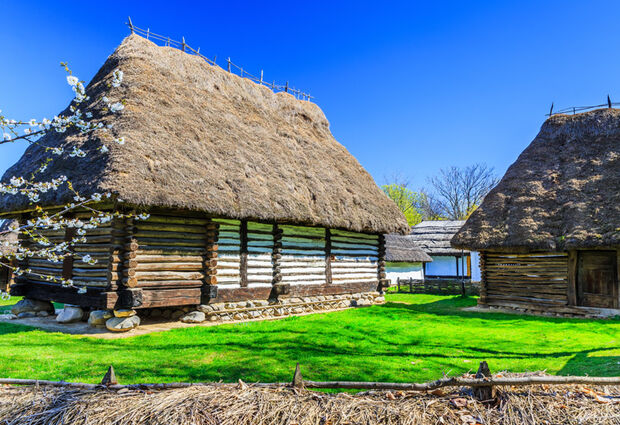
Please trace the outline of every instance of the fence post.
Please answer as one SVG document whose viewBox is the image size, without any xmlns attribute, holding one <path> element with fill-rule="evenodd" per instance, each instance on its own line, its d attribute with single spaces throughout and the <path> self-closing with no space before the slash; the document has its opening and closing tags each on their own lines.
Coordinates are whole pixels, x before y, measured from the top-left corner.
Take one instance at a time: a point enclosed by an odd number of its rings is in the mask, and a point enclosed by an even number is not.
<svg viewBox="0 0 620 425">
<path fill-rule="evenodd" d="M 297 362 L 293 377 L 292 384 L 294 388 L 299 388 L 299 389 L 303 388 L 303 378 L 300 371 L 300 366 Z"/>
<path fill-rule="evenodd" d="M 117 385 L 118 383 L 113 366 L 110 365 L 108 370 L 104 376 L 101 382 L 101 385 L 107 385 L 105 386 L 113 385 Z"/>
<path fill-rule="evenodd" d="M 473 396 L 479 401 L 486 401 L 493 400 L 494 396 L 494 389 L 492 385 L 487 386 L 473 387 Z M 491 373 L 488 365 L 486 361 L 482 361 L 479 366 L 479 368 L 474 378 L 480 379 L 487 378 L 491 377 Z"/>
</svg>

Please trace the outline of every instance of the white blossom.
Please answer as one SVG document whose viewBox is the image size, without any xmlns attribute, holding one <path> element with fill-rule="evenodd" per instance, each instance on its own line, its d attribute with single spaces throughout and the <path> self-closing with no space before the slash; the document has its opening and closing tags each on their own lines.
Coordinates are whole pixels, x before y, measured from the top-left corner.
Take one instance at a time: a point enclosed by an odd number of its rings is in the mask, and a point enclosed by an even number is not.
<svg viewBox="0 0 620 425">
<path fill-rule="evenodd" d="M 115 104 L 110 105 L 110 111 L 114 113 L 117 112 L 118 112 L 124 109 L 124 105 L 120 102 L 113 103 Z"/>
<path fill-rule="evenodd" d="M 79 81 L 77 77 L 70 75 L 68 76 L 67 77 L 67 83 L 71 86 L 75 86 L 77 85 Z"/>
<path fill-rule="evenodd" d="M 114 140 L 117 144 L 121 145 L 124 145 L 125 143 L 125 138 L 123 137 L 121 137 Z"/>
</svg>

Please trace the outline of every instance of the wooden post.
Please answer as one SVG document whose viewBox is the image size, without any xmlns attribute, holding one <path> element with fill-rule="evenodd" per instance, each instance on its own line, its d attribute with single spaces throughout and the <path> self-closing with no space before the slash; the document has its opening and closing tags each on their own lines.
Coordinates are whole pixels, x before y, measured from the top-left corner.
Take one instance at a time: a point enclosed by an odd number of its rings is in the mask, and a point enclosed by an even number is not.
<svg viewBox="0 0 620 425">
<path fill-rule="evenodd" d="M 567 271 L 567 302 L 569 306 L 577 306 L 577 260 L 578 254 L 576 250 L 572 250 L 568 252 Z"/>
<path fill-rule="evenodd" d="M 230 74 L 231 70 L 231 63 L 230 56 L 227 60 L 227 70 Z"/>
<path fill-rule="evenodd" d="M 109 386 L 112 385 L 118 385 L 118 382 L 113 366 L 109 366 L 109 368 L 103 378 L 101 382 L 101 385 Z"/>
<path fill-rule="evenodd" d="M 385 237 L 382 233 L 378 237 L 378 244 L 379 242 L 378 251 L 378 274 L 379 288 L 379 292 L 383 292 L 383 286 L 385 282 L 386 275 L 385 268 L 385 257 L 386 253 L 385 246 Z"/>
<path fill-rule="evenodd" d="M 400 279 L 401 278 L 397 277 L 397 292 L 400 292 L 401 290 L 400 283 Z"/>
<path fill-rule="evenodd" d="M 130 28 L 131 33 L 134 34 L 134 28 L 130 17 L 128 15 L 128 24 Z"/>
<path fill-rule="evenodd" d="M 487 305 L 487 289 L 486 266 L 486 252 L 481 250 L 479 257 L 479 266 L 481 273 L 480 290 L 478 302 L 479 305 Z"/>
<path fill-rule="evenodd" d="M 494 388 L 491 384 L 487 386 L 481 386 L 473 388 L 473 396 L 479 401 L 490 401 L 494 399 L 495 393 Z M 486 361 L 482 361 L 479 366 L 479 368 L 474 378 L 480 379 L 487 378 L 491 377 L 491 373 L 488 365 Z"/>
<path fill-rule="evenodd" d="M 552 116 L 553 114 L 554 103 L 552 102 L 549 113 L 549 116 Z"/>
<path fill-rule="evenodd" d="M 182 38 L 182 51 L 185 52 L 186 48 L 185 38 L 183 36 Z"/>
<path fill-rule="evenodd" d="M 74 257 L 73 254 L 73 249 L 69 247 L 69 253 L 63 258 L 62 277 L 63 279 L 68 280 L 72 278 Z M 65 242 L 69 242 L 76 236 L 77 230 L 75 227 L 67 227 L 65 231 L 65 239 L 64 237 Z"/>
<path fill-rule="evenodd" d="M 135 258 L 139 245 L 137 238 L 134 237 L 134 218 L 128 218 L 125 223 L 125 237 L 126 241 L 125 246 L 125 256 L 129 259 Z M 136 262 L 127 261 L 122 274 L 128 276 L 122 280 L 122 281 L 126 287 L 133 287 L 137 286 L 136 267 Z"/>
<path fill-rule="evenodd" d="M 289 83 L 287 80 L 285 87 L 285 92 L 288 92 L 289 88 Z"/>
<path fill-rule="evenodd" d="M 607 97 L 608 108 L 610 109 L 612 108 L 612 104 L 609 94 Z"/>
<path fill-rule="evenodd" d="M 240 287 L 248 287 L 247 270 L 248 244 L 247 225 L 247 220 L 242 220 L 240 227 Z"/>
<path fill-rule="evenodd" d="M 273 227 L 273 239 L 274 241 L 272 253 L 273 277 L 272 284 L 275 285 L 281 282 L 282 277 L 281 272 L 282 245 L 282 238 L 283 232 L 276 223 Z"/>
<path fill-rule="evenodd" d="M 147 28 L 146 39 L 148 40 L 149 38 L 149 34 L 150 28 Z"/>
<path fill-rule="evenodd" d="M 260 77 L 260 82 L 263 83 L 263 70 L 261 70 Z"/>
<path fill-rule="evenodd" d="M 300 371 L 300 366 L 297 362 L 296 367 L 294 373 L 292 382 L 292 386 L 295 388 L 301 389 L 304 387 L 303 378 Z"/>
<path fill-rule="evenodd" d="M 203 262 L 203 268 L 205 277 L 202 289 L 202 295 L 206 303 L 211 298 L 212 290 L 211 292 L 212 286 L 217 285 L 217 273 L 218 251 L 219 229 L 219 224 L 214 222 L 210 219 L 209 219 L 206 226 L 206 251 Z"/>
<path fill-rule="evenodd" d="M 331 231 L 328 227 L 325 231 L 326 232 L 325 237 L 325 266 L 326 284 L 332 284 L 333 279 L 332 279 L 331 256 L 332 247 L 331 240 Z"/>
</svg>

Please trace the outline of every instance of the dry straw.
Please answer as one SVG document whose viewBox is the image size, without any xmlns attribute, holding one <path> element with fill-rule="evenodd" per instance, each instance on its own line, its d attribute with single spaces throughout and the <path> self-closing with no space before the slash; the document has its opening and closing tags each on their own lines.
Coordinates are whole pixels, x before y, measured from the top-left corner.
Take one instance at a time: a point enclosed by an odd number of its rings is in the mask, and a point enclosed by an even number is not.
<svg viewBox="0 0 620 425">
<path fill-rule="evenodd" d="M 35 387 L 5 387 L 0 390 L 0 422 L 4 424 L 128 424 L 196 424 L 247 425 L 288 424 L 308 425 L 393 424 L 507 424 L 620 424 L 620 387 L 597 388 L 574 385 L 561 386 L 508 387 L 498 390 L 495 401 L 478 403 L 466 390 L 447 388 L 430 393 L 408 392 L 401 391 L 329 394 L 291 388 L 263 388 L 241 383 L 227 385 L 199 386 L 161 391 L 119 390 L 73 390 L 65 388 Z M 517 376 L 511 373 L 502 376 Z"/>
</svg>

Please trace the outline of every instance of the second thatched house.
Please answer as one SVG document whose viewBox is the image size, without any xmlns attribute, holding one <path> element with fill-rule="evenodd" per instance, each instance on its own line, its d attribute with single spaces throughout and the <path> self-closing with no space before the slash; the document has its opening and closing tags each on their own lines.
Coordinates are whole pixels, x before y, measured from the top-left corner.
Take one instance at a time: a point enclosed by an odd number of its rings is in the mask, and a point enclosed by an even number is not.
<svg viewBox="0 0 620 425">
<path fill-rule="evenodd" d="M 580 315 L 620 314 L 620 161 L 620 111 L 616 109 L 603 109 L 574 115 L 553 115 L 545 122 L 536 138 L 523 152 L 451 241 L 457 249 L 481 250 L 482 281 L 479 303 L 483 305 L 515 308 L 535 312 Z"/>
<path fill-rule="evenodd" d="M 424 277 L 430 279 L 465 280 L 477 282 L 480 278 L 478 263 L 478 253 L 463 249 L 458 249 L 451 246 L 450 242 L 454 235 L 458 232 L 465 222 L 460 220 L 425 220 L 412 227 L 410 234 L 413 241 L 433 259 L 432 263 L 425 264 Z"/>
<path fill-rule="evenodd" d="M 292 304 L 291 313 L 343 307 L 352 298 L 372 303 L 385 281 L 385 248 L 383 234 L 408 230 L 404 217 L 350 153 L 333 138 L 323 112 L 316 105 L 270 89 L 206 63 L 203 59 L 170 47 L 162 47 L 133 34 L 116 49 L 86 88 L 90 98 L 83 110 L 92 112 L 94 122 L 113 123 L 112 136 L 126 139 L 122 147 L 94 134 L 88 137 L 76 133 L 48 134 L 39 144 L 30 146 L 22 158 L 5 174 L 4 179 L 32 172 L 47 154 L 41 146 L 60 147 L 67 153 L 77 146 L 88 153 L 84 159 L 56 158 L 40 178 L 45 180 L 64 173 L 82 195 L 112 192 L 112 202 L 98 206 L 103 209 L 151 214 L 147 220 L 116 220 L 87 234 L 87 242 L 75 247 L 76 252 L 87 253 L 99 261 L 94 267 L 77 259 L 60 264 L 34 258 L 21 266 L 32 271 L 19 279 L 12 292 L 32 298 L 69 303 L 89 309 L 149 309 L 173 306 L 193 308 L 201 304 L 203 313 L 219 312 L 219 319 L 261 317 L 262 311 L 282 315 L 273 300 Z M 2 199 L 4 215 L 27 219 L 32 213 L 27 200 L 14 196 Z M 76 285 L 86 287 L 86 293 L 41 279 L 37 273 L 46 273 L 72 279 Z M 42 199 L 49 209 L 72 200 L 73 194 L 67 189 Z M 101 96 L 127 103 L 123 111 L 113 114 L 101 107 Z M 125 72 L 120 88 L 110 84 L 115 69 Z M 102 143 L 109 147 L 109 152 L 98 151 Z M 51 238 L 66 238 L 50 230 Z"/>
<path fill-rule="evenodd" d="M 411 236 L 407 235 L 390 234 L 385 236 L 386 252 L 385 257 L 387 278 L 392 285 L 396 284 L 398 279 L 407 279 L 424 280 L 424 268 L 426 263 L 432 262 L 432 258 L 419 248 Z"/>
</svg>

